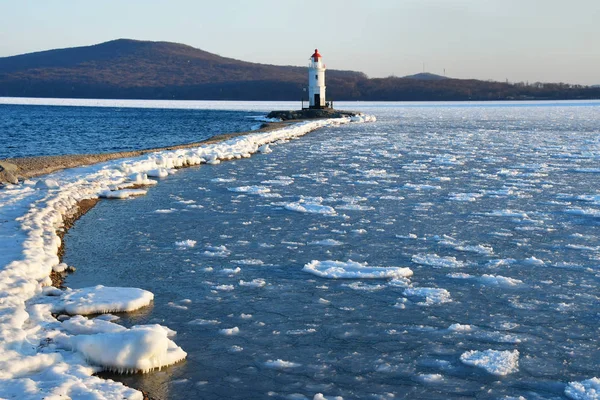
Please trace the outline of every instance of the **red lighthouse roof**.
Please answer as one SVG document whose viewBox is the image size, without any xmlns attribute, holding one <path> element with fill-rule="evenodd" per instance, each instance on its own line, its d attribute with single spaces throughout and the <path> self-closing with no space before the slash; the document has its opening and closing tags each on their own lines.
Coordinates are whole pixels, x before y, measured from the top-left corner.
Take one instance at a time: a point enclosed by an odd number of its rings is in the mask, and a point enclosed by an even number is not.
<svg viewBox="0 0 600 400">
<path fill-rule="evenodd" d="M 318 61 L 319 58 L 321 58 L 321 56 L 319 52 L 318 53 L 318 49 L 315 49 L 315 51 L 313 55 L 311 57 L 315 62 Z"/>
</svg>

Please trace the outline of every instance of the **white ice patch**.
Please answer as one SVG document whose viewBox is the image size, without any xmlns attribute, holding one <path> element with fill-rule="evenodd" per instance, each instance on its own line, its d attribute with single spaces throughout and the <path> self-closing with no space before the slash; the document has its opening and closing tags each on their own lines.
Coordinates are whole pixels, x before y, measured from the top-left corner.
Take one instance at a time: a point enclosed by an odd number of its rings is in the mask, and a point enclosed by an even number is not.
<svg viewBox="0 0 600 400">
<path fill-rule="evenodd" d="M 187 239 L 188 240 L 179 241 L 175 242 L 175 245 L 180 248 L 193 248 L 196 244 L 197 243 L 195 240 Z"/>
<path fill-rule="evenodd" d="M 235 264 L 242 265 L 257 266 L 264 265 L 264 263 L 262 260 L 256 259 L 245 259 L 241 260 L 236 260 L 230 261 Z"/>
<path fill-rule="evenodd" d="M 99 366 L 103 369 L 118 372 L 146 372 L 176 363 L 186 357 L 186 353 L 167 337 L 171 331 L 159 325 L 136 326 L 114 333 L 99 333 L 91 335 L 78 335 L 65 340 L 65 345 L 82 354 L 84 358 L 93 364 Z"/>
<path fill-rule="evenodd" d="M 124 199 L 138 196 L 142 196 L 147 194 L 147 190 L 139 189 L 123 189 L 119 190 L 106 190 L 99 192 L 98 197 L 102 198 L 111 199 Z"/>
<path fill-rule="evenodd" d="M 268 193 L 272 190 L 271 189 L 265 186 L 257 186 L 253 185 L 255 186 L 245 186 L 230 188 L 228 188 L 229 191 L 241 193 L 254 194 L 263 194 Z"/>
<path fill-rule="evenodd" d="M 314 260 L 304 266 L 303 271 L 308 272 L 317 276 L 325 278 L 338 279 L 378 279 L 411 277 L 413 273 L 409 268 L 403 267 L 370 267 L 365 263 L 361 263 L 350 260 L 346 262 L 338 261 L 320 261 Z"/>
<path fill-rule="evenodd" d="M 236 179 L 234 178 L 214 178 L 210 180 L 210 181 L 214 183 L 230 183 L 236 181 Z"/>
<path fill-rule="evenodd" d="M 106 287 L 99 285 L 95 287 L 76 289 L 71 289 L 67 288 L 57 304 L 53 307 L 53 312 L 58 313 L 65 312 L 72 315 L 77 314 L 84 315 L 117 312 L 126 312 L 133 311 L 148 305 L 153 300 L 154 296 L 151 292 L 145 290 L 134 288 L 112 287 Z"/>
<path fill-rule="evenodd" d="M 319 203 L 309 202 L 300 200 L 300 202 L 285 203 L 284 206 L 287 210 L 299 212 L 303 213 L 316 214 L 328 215 L 332 216 L 337 214 L 334 208 L 330 206 L 323 205 Z"/>
<path fill-rule="evenodd" d="M 449 196 L 449 200 L 451 201 L 466 202 L 473 202 L 482 197 L 483 197 L 483 194 L 479 193 L 450 193 Z"/>
<path fill-rule="evenodd" d="M 473 277 L 473 276 L 467 273 L 450 273 L 446 275 L 446 276 L 453 279 L 472 279 Z"/>
<path fill-rule="evenodd" d="M 368 211 L 375 210 L 375 208 L 371 206 L 367 206 L 358 204 L 347 204 L 334 207 L 338 210 L 351 211 Z"/>
<path fill-rule="evenodd" d="M 422 184 L 418 184 L 406 183 L 404 186 L 404 188 L 413 190 L 418 191 L 439 190 L 441 189 L 441 186 L 435 185 Z"/>
<path fill-rule="evenodd" d="M 62 328 L 68 333 L 74 335 L 104 333 L 114 333 L 124 331 L 127 329 L 122 326 L 109 321 L 97 318 L 93 319 L 89 319 L 83 316 L 77 315 L 62 322 Z"/>
<path fill-rule="evenodd" d="M 290 177 L 284 176 L 279 176 L 275 179 L 262 181 L 261 184 L 265 185 L 288 186 L 294 183 L 294 179 Z"/>
<path fill-rule="evenodd" d="M 296 368 L 300 366 L 301 366 L 301 364 L 283 360 L 282 359 L 279 359 L 275 360 L 269 360 L 263 364 L 268 368 L 277 369 L 283 369 Z"/>
<path fill-rule="evenodd" d="M 516 287 L 520 286 L 524 284 L 522 280 L 502 276 L 498 275 L 492 275 L 484 274 L 478 279 L 481 284 L 489 286 L 497 286 L 507 288 Z"/>
<path fill-rule="evenodd" d="M 485 267 L 490 268 L 506 267 L 511 265 L 515 263 L 517 261 L 514 259 L 509 258 L 505 259 L 500 259 L 492 260 L 488 261 L 485 265 Z"/>
<path fill-rule="evenodd" d="M 334 239 L 323 239 L 325 240 L 313 241 L 315 242 L 310 242 L 311 245 L 332 246 L 337 246 L 344 245 L 342 244 L 344 243 Z"/>
<path fill-rule="evenodd" d="M 154 169 L 151 169 L 146 171 L 146 173 L 148 177 L 162 178 L 169 176 L 169 171 L 165 168 L 158 168 Z"/>
<path fill-rule="evenodd" d="M 260 288 L 266 286 L 266 282 L 265 280 L 260 278 L 256 278 L 251 281 L 246 281 L 240 280 L 239 283 L 240 286 L 255 288 Z"/>
<path fill-rule="evenodd" d="M 545 265 L 545 263 L 544 261 L 533 256 L 524 260 L 524 263 L 529 265 L 540 266 Z"/>
<path fill-rule="evenodd" d="M 217 325 L 221 323 L 220 321 L 216 320 L 194 319 L 196 320 L 189 321 L 188 324 L 195 325 L 206 326 L 213 325 Z"/>
<path fill-rule="evenodd" d="M 232 328 L 227 328 L 219 330 L 219 333 L 226 336 L 231 336 L 239 334 L 240 330 L 238 327 L 234 327 Z"/>
<path fill-rule="evenodd" d="M 565 389 L 565 395 L 570 398 L 574 400 L 600 400 L 600 379 L 596 377 L 590 379 L 579 382 L 570 382 Z"/>
<path fill-rule="evenodd" d="M 467 332 L 471 332 L 478 328 L 471 325 L 465 324 L 467 325 L 456 323 L 454 324 L 453 324 L 448 327 L 448 331 L 453 332 L 458 332 L 462 333 Z"/>
<path fill-rule="evenodd" d="M 592 217 L 596 218 L 600 217 L 600 211 L 599 209 L 587 208 L 571 208 L 566 210 L 565 209 L 565 213 L 573 215 L 588 217 Z"/>
<path fill-rule="evenodd" d="M 436 254 L 420 254 L 412 256 L 412 261 L 418 264 L 430 266 L 438 268 L 457 268 L 464 267 L 464 262 L 458 260 L 454 257 L 447 256 L 445 257 L 439 256 Z"/>
<path fill-rule="evenodd" d="M 317 330 L 313 328 L 307 328 L 305 329 L 299 329 L 289 330 L 285 333 L 288 335 L 292 335 L 295 336 L 300 335 L 304 335 L 311 334 L 317 332 Z"/>
<path fill-rule="evenodd" d="M 348 284 L 344 284 L 341 286 L 352 288 L 350 289 L 361 291 L 375 291 L 383 289 L 387 287 L 386 285 L 380 284 L 368 284 L 361 282 L 355 282 Z"/>
<path fill-rule="evenodd" d="M 446 289 L 440 288 L 430 288 L 419 287 L 415 288 L 408 288 L 404 290 L 403 294 L 408 297 L 415 297 L 424 299 L 425 300 L 416 303 L 417 305 L 424 306 L 429 306 L 447 303 L 452 301 L 450 293 Z"/>
<path fill-rule="evenodd" d="M 460 356 L 460 360 L 465 364 L 485 369 L 489 373 L 498 376 L 503 376 L 518 371 L 518 366 L 519 354 L 518 350 L 508 351 L 499 351 L 489 349 L 491 350 L 479 351 L 467 351 Z"/>
<path fill-rule="evenodd" d="M 487 245 L 459 245 L 461 246 L 456 246 L 455 249 L 460 251 L 467 252 L 478 253 L 476 254 L 486 255 L 490 256 L 494 254 L 494 251 L 492 247 Z"/>
<path fill-rule="evenodd" d="M 216 257 L 223 258 L 228 257 L 231 253 L 227 248 L 226 246 L 222 245 L 220 246 L 210 246 L 206 247 L 206 252 L 205 250 L 202 254 L 205 256 L 210 257 Z"/>
<path fill-rule="evenodd" d="M 213 286 L 214 291 L 215 290 L 222 291 L 232 291 L 236 288 L 232 285 L 215 285 L 217 286 Z"/>
<path fill-rule="evenodd" d="M 501 217 L 518 218 L 525 219 L 529 219 L 528 215 L 523 211 L 515 210 L 505 209 L 503 210 L 496 210 L 485 214 L 486 216 Z"/>
<path fill-rule="evenodd" d="M 420 374 L 418 375 L 417 376 L 417 380 L 421 381 L 421 382 L 430 384 L 443 382 L 444 378 L 441 374 Z"/>
<path fill-rule="evenodd" d="M 224 268 L 219 271 L 222 274 L 231 276 L 234 275 L 239 274 L 237 273 L 241 272 L 241 268 L 237 267 L 235 268 Z"/>
</svg>

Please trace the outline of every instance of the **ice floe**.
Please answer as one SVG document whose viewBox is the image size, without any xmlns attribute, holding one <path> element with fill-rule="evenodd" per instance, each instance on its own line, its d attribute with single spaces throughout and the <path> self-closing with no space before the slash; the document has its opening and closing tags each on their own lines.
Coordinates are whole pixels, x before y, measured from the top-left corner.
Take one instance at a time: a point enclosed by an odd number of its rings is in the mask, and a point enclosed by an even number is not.
<svg viewBox="0 0 600 400">
<path fill-rule="evenodd" d="M 78 289 L 69 289 L 68 287 L 53 308 L 53 313 L 58 313 L 65 312 L 72 315 L 77 314 L 82 315 L 132 311 L 147 306 L 153 300 L 154 296 L 151 292 L 142 289 L 134 288 L 106 287 L 99 285 L 95 287 Z"/>
<path fill-rule="evenodd" d="M 91 364 L 100 366 L 105 369 L 117 372 L 146 372 L 175 363 L 185 358 L 186 353 L 180 348 L 168 337 L 171 332 L 160 325 L 142 325 L 116 332 L 100 333 L 88 335 L 79 335 L 68 338 L 58 338 L 59 345 L 80 352 Z"/>
<path fill-rule="evenodd" d="M 413 273 L 412 270 L 406 267 L 370 267 L 365 263 L 361 263 L 350 260 L 346 262 L 338 261 L 320 261 L 314 260 L 304 266 L 303 271 L 308 272 L 317 276 L 325 278 L 338 279 L 379 279 L 411 277 Z"/>
<path fill-rule="evenodd" d="M 418 298 L 423 300 L 416 303 L 417 305 L 424 306 L 429 306 L 441 304 L 451 302 L 452 300 L 450 293 L 446 289 L 440 288 L 435 288 L 415 287 L 413 288 L 408 288 L 404 290 L 403 294 L 408 297 L 413 297 Z"/>
<path fill-rule="evenodd" d="M 137 196 L 142 196 L 147 194 L 147 190 L 139 189 L 124 189 L 120 190 L 106 190 L 99 192 L 98 197 L 102 198 L 113 199 L 124 199 Z"/>
<path fill-rule="evenodd" d="M 247 281 L 241 280 L 239 281 L 239 285 L 244 287 L 259 288 L 266 286 L 266 281 L 260 278 L 256 278 L 251 281 Z"/>
<path fill-rule="evenodd" d="M 234 327 L 232 328 L 226 328 L 219 330 L 219 333 L 226 336 L 231 336 L 239 334 L 240 330 L 238 327 Z"/>
<path fill-rule="evenodd" d="M 505 288 L 509 287 L 513 287 L 520 286 L 524 284 L 522 280 L 502 276 L 485 274 L 479 278 L 479 282 L 485 285 L 494 286 L 505 287 Z"/>
<path fill-rule="evenodd" d="M 564 391 L 565 395 L 571 399 L 576 400 L 600 400 L 600 379 L 595 377 L 579 382 L 570 382 L 567 386 Z"/>
<path fill-rule="evenodd" d="M 448 268 L 459 268 L 465 266 L 464 262 L 458 260 L 454 257 L 447 256 L 443 257 L 436 254 L 418 254 L 412 256 L 412 261 L 415 263 L 434 267 L 439 268 L 443 267 Z"/>
<path fill-rule="evenodd" d="M 193 248 L 196 244 L 197 243 L 195 240 L 188 239 L 184 240 L 175 242 L 175 245 L 180 248 Z"/>
<path fill-rule="evenodd" d="M 482 368 L 492 375 L 503 376 L 518 371 L 519 350 L 507 351 L 490 350 L 478 351 L 474 350 L 463 353 L 460 357 L 460 359 L 464 364 Z"/>
<path fill-rule="evenodd" d="M 301 366 L 301 364 L 289 361 L 287 361 L 280 359 L 276 359 L 278 360 L 269 360 L 264 363 L 265 366 L 269 368 L 278 369 L 283 369 L 296 368 L 300 366 Z"/>
<path fill-rule="evenodd" d="M 320 204 L 320 203 L 305 201 L 301 200 L 300 202 L 296 202 L 286 203 L 282 205 L 288 210 L 304 213 L 315 214 L 319 214 L 332 216 L 337 214 L 335 209 L 333 207 Z"/>
<path fill-rule="evenodd" d="M 344 243 L 334 239 L 324 239 L 317 241 L 311 242 L 309 243 L 313 245 L 330 246 L 339 246 L 343 244 Z"/>
<path fill-rule="evenodd" d="M 242 187 L 238 187 L 228 188 L 229 191 L 242 193 L 255 194 L 263 194 L 268 193 L 272 190 L 271 189 L 265 186 L 240 186 Z"/>
</svg>

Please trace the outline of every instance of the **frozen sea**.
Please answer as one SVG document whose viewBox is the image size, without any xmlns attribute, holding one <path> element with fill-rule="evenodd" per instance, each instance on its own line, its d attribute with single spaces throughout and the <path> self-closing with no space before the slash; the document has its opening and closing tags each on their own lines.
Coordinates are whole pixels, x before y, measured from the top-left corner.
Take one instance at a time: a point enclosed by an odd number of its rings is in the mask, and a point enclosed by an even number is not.
<svg viewBox="0 0 600 400">
<path fill-rule="evenodd" d="M 163 399 L 271 398 L 276 399 L 332 398 L 481 399 L 576 399 L 566 384 L 597 377 L 600 358 L 600 102 L 541 103 L 337 104 L 341 108 L 360 110 L 377 116 L 375 123 L 327 127 L 274 148 L 272 153 L 215 165 L 187 168 L 165 178 L 143 197 L 119 201 L 101 201 L 67 233 L 65 262 L 78 268 L 65 282 L 74 288 L 96 285 L 140 287 L 155 293 L 153 307 L 120 316 L 122 324 L 161 323 L 178 332 L 176 342 L 189 354 L 186 361 L 157 372 L 130 376 L 106 375 Z"/>
</svg>

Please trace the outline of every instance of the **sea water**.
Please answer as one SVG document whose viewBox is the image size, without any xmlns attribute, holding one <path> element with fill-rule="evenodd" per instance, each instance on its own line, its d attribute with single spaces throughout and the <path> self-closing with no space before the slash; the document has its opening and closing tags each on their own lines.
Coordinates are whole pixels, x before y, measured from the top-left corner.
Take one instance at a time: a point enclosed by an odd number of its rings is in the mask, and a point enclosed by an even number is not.
<svg viewBox="0 0 600 400">
<path fill-rule="evenodd" d="M 161 323 L 177 331 L 176 342 L 189 354 L 185 362 L 146 375 L 106 376 L 150 392 L 156 398 L 182 399 L 255 398 L 311 399 L 320 392 L 326 397 L 434 399 L 459 398 L 564 398 L 567 383 L 598 377 L 600 288 L 600 102 L 584 103 L 526 104 L 354 105 L 378 118 L 376 123 L 324 128 L 295 141 L 273 147 L 274 152 L 212 166 L 190 167 L 164 179 L 144 197 L 121 201 L 101 201 L 67 233 L 65 262 L 78 268 L 65 283 L 74 288 L 99 284 L 141 287 L 156 294 L 153 306 L 132 314 L 120 314 L 122 324 Z M 375 274 L 358 277 L 352 272 L 365 267 L 410 268 L 412 273 L 378 280 Z"/>
<path fill-rule="evenodd" d="M 99 153 L 104 153 L 148 149 L 197 142 L 222 133 L 247 131 L 257 127 L 257 121 L 251 118 L 257 112 L 224 110 L 136 108 L 125 102 L 123 107 L 54 106 L 31 104 L 3 104 L 0 100 L 0 158 Z"/>
</svg>

